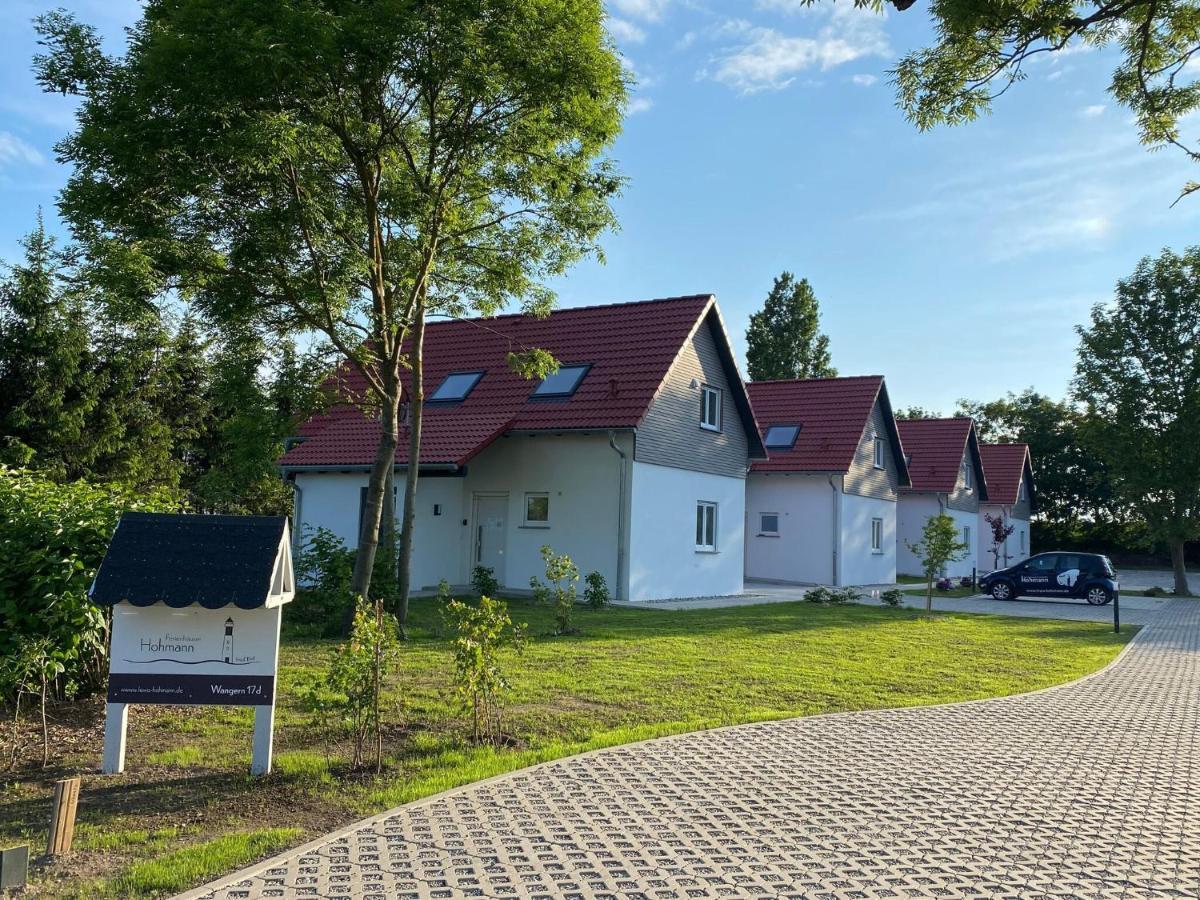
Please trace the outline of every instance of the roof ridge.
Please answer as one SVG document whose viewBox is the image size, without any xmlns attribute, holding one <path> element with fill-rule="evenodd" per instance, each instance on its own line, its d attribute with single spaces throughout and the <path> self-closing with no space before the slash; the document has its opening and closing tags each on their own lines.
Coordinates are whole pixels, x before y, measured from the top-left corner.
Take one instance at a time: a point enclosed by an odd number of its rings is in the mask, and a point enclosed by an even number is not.
<svg viewBox="0 0 1200 900">
<path fill-rule="evenodd" d="M 450 324 L 460 324 L 464 322 L 494 322 L 513 319 L 534 319 L 538 321 L 544 321 L 554 316 L 565 313 L 615 308 L 625 308 L 637 305 L 646 305 L 675 302 L 702 300 L 706 302 L 715 298 L 715 293 L 705 293 L 604 303 L 589 304 L 581 306 L 572 306 L 554 307 L 545 317 L 537 317 L 525 312 L 504 313 L 491 316 L 482 316 L 460 317 L 449 316 L 429 322 L 429 326 L 440 326 Z"/>
<path fill-rule="evenodd" d="M 825 382 L 859 380 L 884 379 L 885 376 L 878 374 L 870 374 L 868 375 L 836 376 L 832 377 L 779 379 L 765 379 L 745 382 L 749 385 L 780 384 Z"/>
</svg>

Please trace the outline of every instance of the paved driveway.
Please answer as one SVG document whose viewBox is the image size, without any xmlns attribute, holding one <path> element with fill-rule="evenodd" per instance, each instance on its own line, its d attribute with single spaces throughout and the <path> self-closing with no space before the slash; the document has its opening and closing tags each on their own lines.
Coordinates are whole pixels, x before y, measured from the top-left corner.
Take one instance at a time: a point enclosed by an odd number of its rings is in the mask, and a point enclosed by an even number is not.
<svg viewBox="0 0 1200 900">
<path fill-rule="evenodd" d="M 446 897 L 711 898 L 721 897 L 902 898 L 1197 898 L 1200 892 L 1200 601 L 1179 600 L 1164 608 L 1113 666 L 1087 679 L 1038 693 L 958 705 L 830 715 L 696 733 L 569 758 L 408 805 L 246 871 L 192 896 L 366 898 Z"/>
</svg>

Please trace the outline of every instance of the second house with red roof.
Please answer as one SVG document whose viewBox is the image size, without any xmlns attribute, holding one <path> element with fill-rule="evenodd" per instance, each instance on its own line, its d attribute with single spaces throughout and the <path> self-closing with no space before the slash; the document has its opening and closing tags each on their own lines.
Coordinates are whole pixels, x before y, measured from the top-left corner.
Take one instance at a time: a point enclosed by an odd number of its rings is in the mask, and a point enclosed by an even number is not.
<svg viewBox="0 0 1200 900">
<path fill-rule="evenodd" d="M 407 459 L 407 431 L 401 432 L 396 480 L 402 493 L 404 468 L 419 463 L 412 583 L 415 589 L 467 584 L 476 566 L 489 568 L 504 589 L 528 590 L 532 576 L 544 576 L 541 546 L 570 555 L 582 573 L 600 572 L 616 599 L 644 600 L 737 594 L 743 590 L 746 477 L 750 465 L 767 456 L 714 297 L 701 295 L 653 301 L 559 310 L 542 320 L 520 315 L 433 322 L 427 328 L 425 350 L 426 401 L 419 462 Z M 347 402 L 304 424 L 299 441 L 280 459 L 284 473 L 294 484 L 297 531 L 327 528 L 353 549 L 360 529 L 368 475 L 381 434 L 378 421 Z M 562 366 L 546 379 L 528 381 L 509 369 L 509 353 L 534 348 L 550 351 Z M 348 397 L 363 386 L 346 384 Z"/>
</svg>

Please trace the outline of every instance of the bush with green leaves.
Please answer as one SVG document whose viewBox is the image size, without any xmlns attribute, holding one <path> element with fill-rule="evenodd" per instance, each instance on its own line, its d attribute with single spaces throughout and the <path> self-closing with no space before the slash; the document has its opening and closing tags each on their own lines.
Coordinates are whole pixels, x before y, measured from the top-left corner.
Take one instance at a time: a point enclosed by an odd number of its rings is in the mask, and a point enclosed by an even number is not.
<svg viewBox="0 0 1200 900">
<path fill-rule="evenodd" d="M 472 571 L 471 584 L 478 595 L 494 596 L 499 592 L 500 586 L 493 568 L 477 564 Z"/>
<path fill-rule="evenodd" d="M 904 593 L 900 588 L 891 588 L 880 593 L 880 600 L 883 605 L 894 608 L 898 608 L 903 605 Z"/>
<path fill-rule="evenodd" d="M 47 766 L 50 754 L 47 713 L 47 697 L 51 686 L 66 668 L 55 650 L 54 644 L 46 637 L 27 641 L 15 654 L 0 660 L 0 696 L 12 696 L 14 705 L 12 741 L 10 751 L 9 769 L 15 765 L 19 753 L 21 709 L 21 702 L 24 695 L 36 698 L 39 702 L 42 737 L 42 768 Z"/>
<path fill-rule="evenodd" d="M 288 617 L 292 622 L 310 626 L 326 635 L 341 633 L 348 609 L 352 608 L 354 600 L 351 590 L 354 551 L 348 549 L 342 540 L 328 529 L 304 527 L 302 541 L 294 563 L 299 590 Z"/>
<path fill-rule="evenodd" d="M 531 577 L 530 585 L 536 602 L 552 604 L 555 618 L 555 635 L 564 635 L 574 632 L 572 617 L 577 598 L 576 584 L 579 580 L 579 570 L 567 554 L 556 555 L 552 548 L 545 544 L 540 551 L 545 567 L 546 584 L 536 576 Z"/>
<path fill-rule="evenodd" d="M 383 682 L 396 668 L 400 646 L 399 626 L 394 616 L 384 610 L 381 602 L 371 603 L 358 597 L 350 637 L 338 648 L 324 685 L 328 689 L 314 694 L 315 705 L 330 719 L 336 720 L 349 731 L 353 742 L 353 767 L 358 768 L 365 766 L 368 741 L 373 744 L 373 764 L 377 773 L 382 767 L 381 701 Z"/>
<path fill-rule="evenodd" d="M 600 609 L 606 606 L 610 600 L 609 588 L 603 575 L 598 571 L 592 571 L 585 578 L 586 586 L 584 592 L 585 602 L 593 609 Z"/>
<path fill-rule="evenodd" d="M 31 641 L 47 640 L 50 657 L 62 666 L 50 691 L 61 698 L 102 688 L 107 676 L 107 646 L 110 612 L 93 604 L 86 595 L 122 513 L 128 510 L 169 512 L 180 510 L 179 497 L 164 489 L 135 488 L 117 484 L 57 483 L 36 472 L 0 467 L 0 623 L 0 660 L 15 657 Z"/>
<path fill-rule="evenodd" d="M 527 631 L 525 624 L 514 624 L 503 601 L 483 594 L 476 606 L 452 599 L 447 602 L 443 610 L 444 620 L 451 633 L 451 645 L 454 656 L 454 682 L 455 694 L 472 716 L 472 736 L 474 741 L 498 745 L 502 739 L 502 694 L 509 689 L 509 683 L 500 666 L 499 652 L 502 647 L 509 646 L 520 652 L 524 647 Z"/>
</svg>

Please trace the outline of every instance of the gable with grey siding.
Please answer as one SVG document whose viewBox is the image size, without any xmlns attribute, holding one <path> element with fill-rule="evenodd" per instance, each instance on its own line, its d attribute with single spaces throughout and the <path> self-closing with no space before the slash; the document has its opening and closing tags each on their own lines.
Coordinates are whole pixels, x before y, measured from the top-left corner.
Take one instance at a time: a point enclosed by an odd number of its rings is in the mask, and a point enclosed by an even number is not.
<svg viewBox="0 0 1200 900">
<path fill-rule="evenodd" d="M 978 512 L 980 504 L 977 485 L 978 481 L 978 470 L 972 458 L 970 441 L 964 449 L 964 455 L 959 467 L 954 490 L 947 497 L 946 506 L 952 509 L 970 512 Z M 971 466 L 972 486 L 967 488 L 964 472 L 967 466 Z"/>
<path fill-rule="evenodd" d="M 730 393 L 730 387 L 718 349 L 713 313 L 710 312 L 675 361 L 637 431 L 635 459 L 642 462 L 742 478 L 746 476 L 748 447 L 745 431 Z M 721 390 L 720 432 L 700 428 L 702 384 Z"/>
<path fill-rule="evenodd" d="M 844 481 L 844 493 L 891 500 L 896 500 L 899 481 L 894 452 L 889 436 L 882 405 L 877 399 L 869 421 L 865 428 Z M 877 469 L 874 464 L 874 440 L 877 434 L 884 443 L 884 469 Z"/>
<path fill-rule="evenodd" d="M 1019 499 L 1011 508 L 1011 517 L 1028 521 L 1031 516 L 1031 503 L 1029 498 L 1030 494 L 1027 474 L 1023 472 L 1021 484 L 1024 485 L 1026 491 L 1024 499 Z M 1018 497 L 1020 498 L 1020 494 L 1018 491 Z"/>
</svg>

